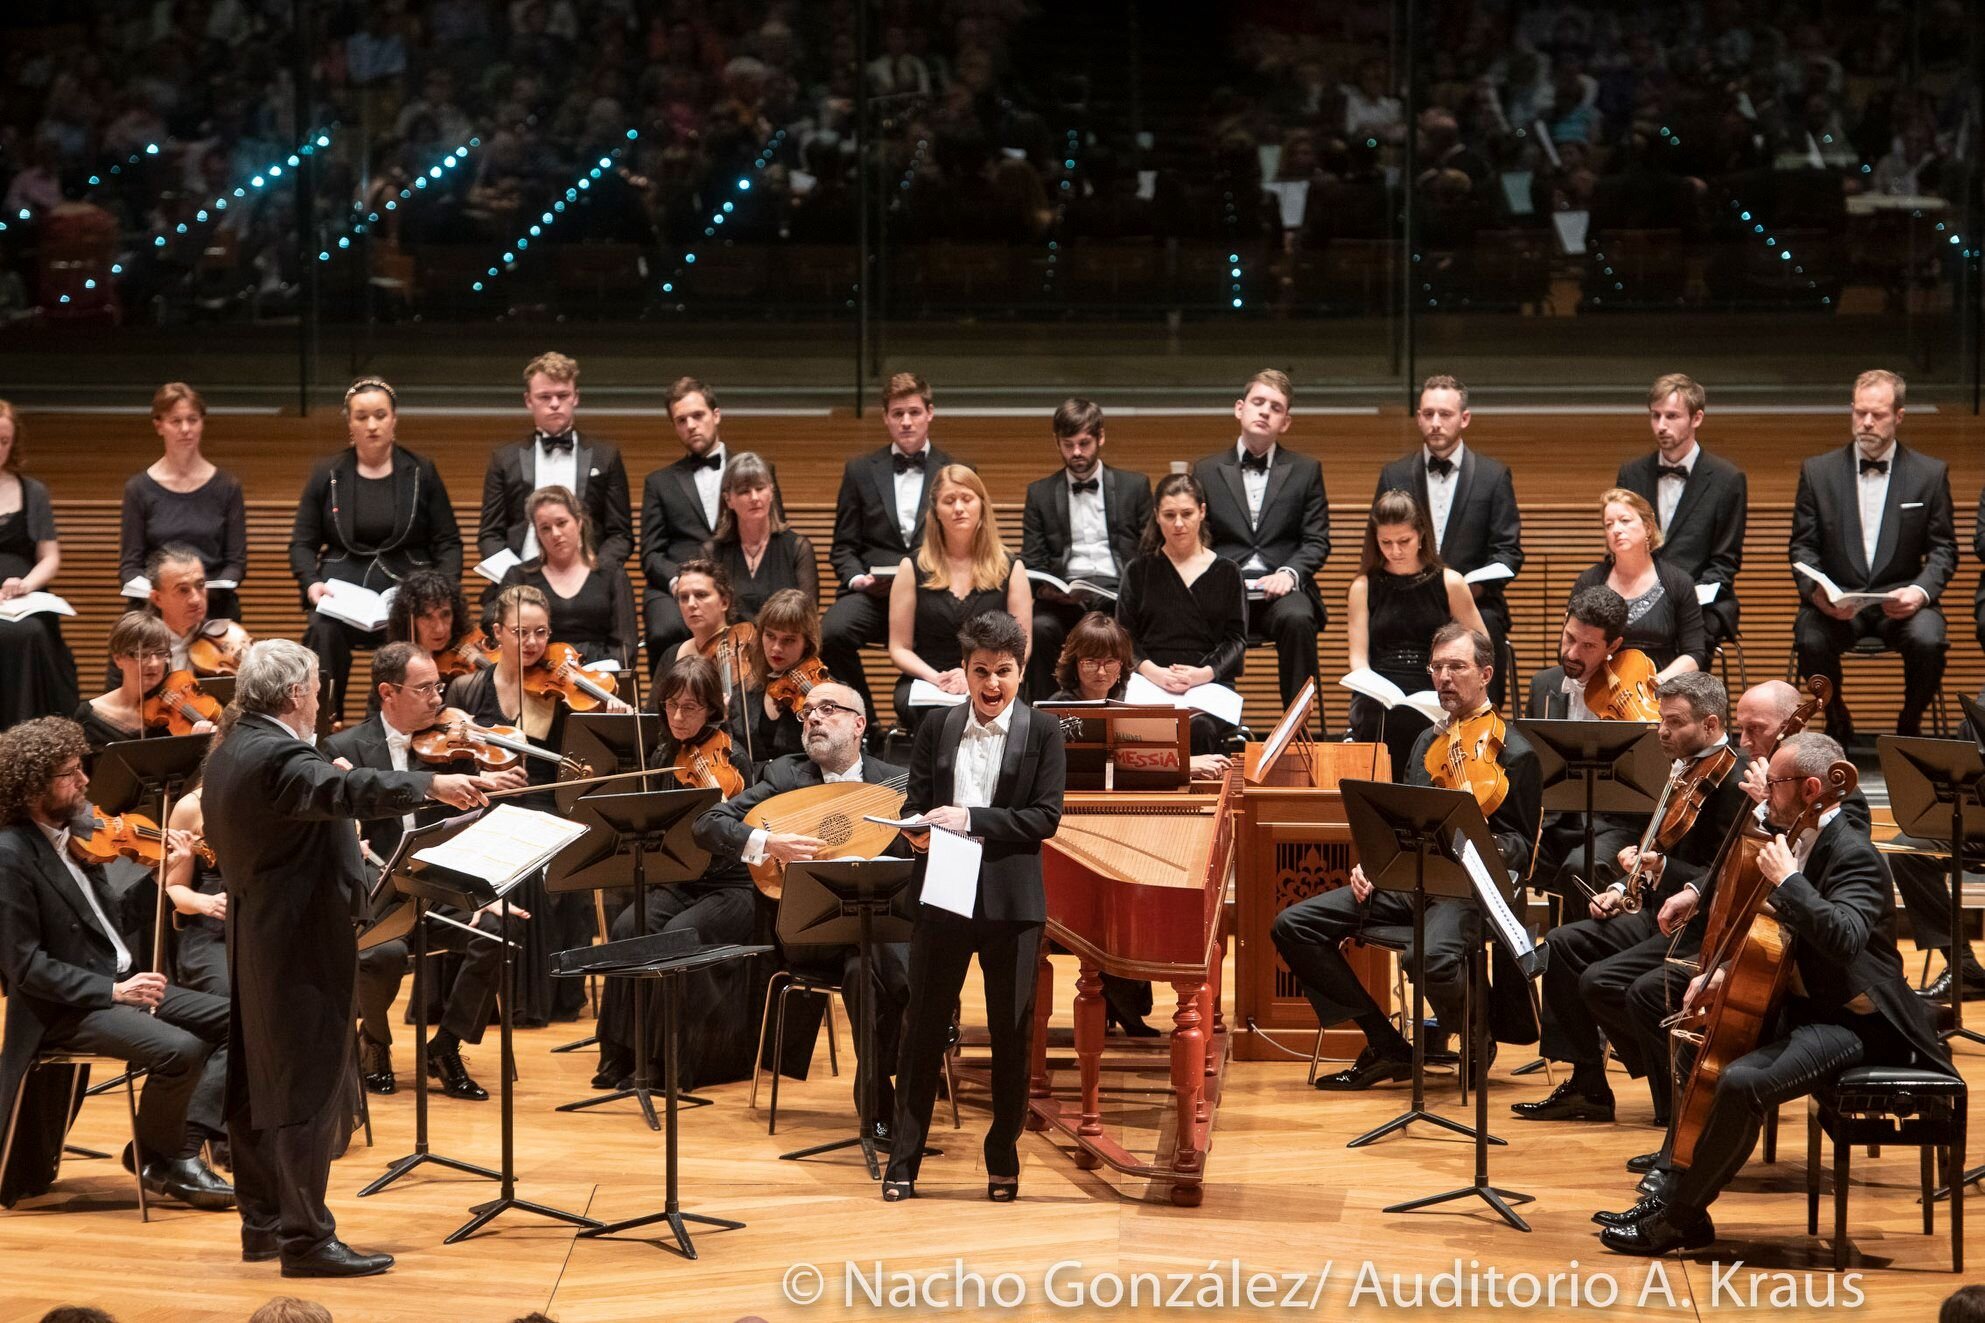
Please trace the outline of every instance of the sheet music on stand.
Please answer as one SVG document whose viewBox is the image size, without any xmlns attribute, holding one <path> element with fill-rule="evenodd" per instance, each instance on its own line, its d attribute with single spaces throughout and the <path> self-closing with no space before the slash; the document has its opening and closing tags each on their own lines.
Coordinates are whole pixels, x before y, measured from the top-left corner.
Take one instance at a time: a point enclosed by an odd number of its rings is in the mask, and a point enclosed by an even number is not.
<svg viewBox="0 0 1985 1323">
<path fill-rule="evenodd" d="M 1464 832 L 1457 830 L 1452 838 L 1454 852 L 1471 879 L 1478 900 L 1511 955 L 1526 974 L 1535 974 L 1543 953 L 1510 906 L 1503 887 L 1498 885 L 1474 843 Z"/>
<path fill-rule="evenodd" d="M 550 861 L 555 855 L 588 832 L 588 826 L 548 813 L 503 803 L 442 844 L 417 850 L 413 860 L 485 880 L 501 894 Z"/>
</svg>

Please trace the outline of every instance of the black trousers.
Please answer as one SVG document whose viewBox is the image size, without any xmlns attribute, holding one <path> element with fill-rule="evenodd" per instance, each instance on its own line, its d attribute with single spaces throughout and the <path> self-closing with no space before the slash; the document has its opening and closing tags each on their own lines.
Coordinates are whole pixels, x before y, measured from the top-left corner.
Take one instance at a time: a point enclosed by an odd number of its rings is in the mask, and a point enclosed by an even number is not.
<svg viewBox="0 0 1985 1323">
<path fill-rule="evenodd" d="M 1263 636 L 1273 642 L 1278 656 L 1278 683 L 1281 702 L 1286 707 L 1305 682 L 1317 679 L 1319 672 L 1317 650 L 1320 635 L 1327 621 L 1327 611 L 1305 588 L 1300 587 L 1276 599 L 1263 599 L 1248 604 L 1248 628 L 1251 634 Z"/>
<path fill-rule="evenodd" d="M 213 920 L 195 919 L 174 935 L 173 962 L 177 986 L 227 1001 L 230 994 L 224 928 Z M 195 1133 L 208 1138 L 224 1138 L 225 1085 L 228 1047 L 224 1035 L 209 1057 L 188 1106 L 188 1121 Z"/>
<path fill-rule="evenodd" d="M 386 643 L 386 631 L 362 631 L 313 609 L 308 617 L 302 643 L 318 657 L 321 674 L 329 679 L 328 716 L 334 719 L 341 718 L 345 709 L 345 697 L 355 651 L 362 649 L 374 649 Z"/>
<path fill-rule="evenodd" d="M 1948 861 L 1907 854 L 1891 854 L 1883 856 L 1896 888 L 1903 898 L 1912 938 L 1918 949 L 1944 950 L 1950 945 L 1951 935 Z M 1948 842 L 1897 835 L 1892 843 L 1940 850 L 1948 849 Z M 1977 874 L 1980 862 L 1975 854 L 1967 863 L 1966 873 Z"/>
<path fill-rule="evenodd" d="M 839 983 L 853 1029 L 855 1057 L 854 1098 L 858 1109 L 868 1108 L 861 1122 L 891 1121 L 895 1113 L 894 1077 L 899 1059 L 906 1011 L 909 1004 L 910 943 L 878 943 L 871 952 L 869 985 L 861 982 L 859 952 L 855 946 L 801 947 L 788 950 L 789 965 L 794 973 Z M 863 1016 L 875 1015 L 873 1060 L 860 1052 Z M 870 1074 L 874 1074 L 874 1102 L 867 1103 Z"/>
<path fill-rule="evenodd" d="M 1947 649 L 1945 619 L 1935 607 L 1925 607 L 1904 621 L 1886 617 L 1879 605 L 1866 607 L 1848 621 L 1835 620 L 1806 603 L 1799 608 L 1795 622 L 1795 645 L 1800 675 L 1824 674 L 1832 683 L 1834 696 L 1829 709 L 1829 723 L 1847 711 L 1842 685 L 1841 655 L 1862 638 L 1879 637 L 1887 649 L 1901 654 L 1904 667 L 1904 697 L 1897 721 L 1898 734 L 1917 734 L 1922 716 L 1938 687 L 1945 669 Z"/>
<path fill-rule="evenodd" d="M 835 680 L 847 685 L 860 695 L 869 714 L 870 732 L 880 731 L 879 714 L 863 673 L 860 652 L 863 647 L 878 645 L 886 641 L 888 629 L 888 596 L 844 591 L 823 615 L 821 627 L 821 659 Z"/>
<path fill-rule="evenodd" d="M 701 942 L 747 942 L 752 936 L 757 896 L 752 886 L 691 882 L 647 888 L 647 933 L 692 931 Z M 633 1030 L 633 996 L 647 996 L 646 1027 L 650 1039 L 651 1059 L 659 1062 L 658 1050 L 663 1041 L 658 980 L 604 979 L 596 1030 L 601 1042 L 603 1064 L 615 1049 L 631 1054 L 635 1045 Z M 726 990 L 735 987 L 735 975 L 725 976 L 728 967 L 717 967 L 680 977 L 676 993 L 686 1058 L 692 1055 L 697 1019 L 730 1013 L 722 1001 Z M 629 903 L 611 923 L 612 941 L 635 937 L 640 930 L 634 905 Z M 687 1061 L 682 1074 L 684 1088 L 694 1083 L 694 1061 Z"/>
<path fill-rule="evenodd" d="M 436 962 L 445 950 L 461 953 L 456 975 L 443 1003 L 437 1027 L 446 1030 L 465 1043 L 479 1043 L 492 1017 L 499 988 L 502 952 L 497 940 L 477 940 L 447 924 L 430 923 L 428 933 L 429 960 Z M 360 952 L 356 994 L 364 1034 L 373 1041 L 390 1047 L 392 1040 L 390 1011 L 408 968 L 410 944 L 402 938 Z M 500 921 L 494 913 L 479 916 L 475 927 L 495 937 Z M 522 941 L 526 922 L 513 916 L 509 927 L 512 941 Z M 451 911 L 449 917 L 466 920 L 458 911 Z"/>
<path fill-rule="evenodd" d="M 94 1053 L 117 1058 L 147 1069 L 137 1119 L 138 1141 L 145 1157 L 173 1160 L 196 1151 L 204 1135 L 189 1133 L 189 1127 L 215 1136 L 222 1131 L 217 1095 L 207 1104 L 211 1109 L 197 1116 L 190 1111 L 210 1058 L 227 1043 L 230 1006 L 226 998 L 169 985 L 156 1014 L 122 1004 L 77 1013 L 73 1019 L 50 1029 L 41 1040 L 44 1049 Z"/>
<path fill-rule="evenodd" d="M 1588 994 L 1587 981 L 1609 959 L 1636 947 L 1658 933 L 1652 906 L 1633 914 L 1623 913 L 1604 920 L 1587 918 L 1557 926 L 1546 937 L 1552 951 L 1542 980 L 1542 1053 L 1547 1059 L 1580 1065 L 1603 1066 L 1606 1051 Z M 1617 994 L 1624 996 L 1624 985 Z"/>
<path fill-rule="evenodd" d="M 650 590 L 644 596 L 645 631 L 654 673 L 667 669 L 667 659 L 672 657 L 675 650 L 692 635 L 671 595 Z"/>
<path fill-rule="evenodd" d="M 247 1106 L 229 1121 L 229 1134 L 237 1205 L 241 1214 L 244 1234 L 279 1235 L 282 1257 L 290 1261 L 311 1254 L 335 1236 L 335 1221 L 325 1202 L 331 1161 L 347 1142 L 352 1097 L 346 1087 L 330 1089 L 317 1112 L 300 1123 L 266 1128 L 253 1127 Z M 348 1080 L 354 1067 L 351 1035 L 342 1032 L 336 1042 L 319 1043 L 318 1049 L 341 1059 L 340 1080 Z"/>
<path fill-rule="evenodd" d="M 1788 1014 L 1790 1032 L 1732 1062 L 1718 1079 L 1707 1122 L 1696 1144 L 1692 1164 L 1678 1172 L 1667 1196 L 1671 1210 L 1687 1217 L 1705 1210 L 1748 1160 L 1769 1110 L 1809 1093 L 1844 1070 L 1865 1061 L 1877 1065 L 1906 1064 L 1913 1058 L 1908 1044 L 1883 1016 L 1837 1012 L 1818 1022 L 1801 1022 L 1808 1012 L 1795 1002 Z"/>
<path fill-rule="evenodd" d="M 1359 981 L 1338 946 L 1343 939 L 1354 935 L 1361 928 L 1412 924 L 1412 900 L 1399 892 L 1377 891 L 1361 906 L 1347 886 L 1313 896 L 1283 910 L 1271 927 L 1271 938 L 1284 961 L 1297 976 L 1322 1025 L 1351 1020 L 1361 1025 L 1373 1049 L 1384 1055 L 1402 1056 L 1411 1049 Z M 1473 906 L 1433 899 L 1426 914 L 1425 994 L 1444 1032 L 1462 1032 L 1469 952 L 1480 942 L 1479 919 Z M 1411 970 L 1414 958 L 1410 940 L 1401 958 Z"/>
<path fill-rule="evenodd" d="M 1701 608 L 1708 646 L 1712 651 L 1718 645 L 1737 637 L 1739 633 L 1740 605 L 1727 586 L 1719 588 L 1715 599 Z"/>
<path fill-rule="evenodd" d="M 898 1064 L 898 1085 L 888 1181 L 913 1181 L 917 1177 L 934 1105 L 952 1013 L 974 954 L 978 957 L 984 985 L 991 1054 L 992 1121 L 983 1146 L 988 1175 L 1017 1178 L 1019 1167 L 1017 1144 L 1026 1121 L 1036 984 L 1044 923 L 967 918 L 931 905 L 919 907 L 910 950 L 908 1022 Z"/>
<path fill-rule="evenodd" d="M 1591 1012 L 1632 1077 L 1646 1077 L 1656 1124 L 1669 1118 L 1673 1094 L 1673 1073 L 1670 1067 L 1670 1035 L 1661 1022 L 1677 1008 L 1692 976 L 1686 969 L 1667 964 L 1670 938 L 1655 934 L 1643 943 L 1600 962 L 1587 972 L 1592 992 L 1589 1002 Z M 1699 929 L 1692 927 L 1674 953 L 1679 957 L 1693 956 L 1699 945 Z"/>
</svg>

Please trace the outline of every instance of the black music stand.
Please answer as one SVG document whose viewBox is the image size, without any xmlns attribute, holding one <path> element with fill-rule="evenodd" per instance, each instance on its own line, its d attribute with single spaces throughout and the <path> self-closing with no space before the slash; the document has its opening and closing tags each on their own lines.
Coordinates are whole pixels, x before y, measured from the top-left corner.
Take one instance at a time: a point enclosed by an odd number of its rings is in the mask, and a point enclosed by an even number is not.
<svg viewBox="0 0 1985 1323">
<path fill-rule="evenodd" d="M 426 1162 L 471 1175 L 502 1181 L 503 1173 L 431 1152 L 428 1139 L 427 1020 L 426 980 L 428 967 L 427 912 L 436 904 L 409 866 L 413 851 L 450 840 L 475 820 L 473 813 L 417 828 L 403 835 L 399 847 L 382 871 L 375 895 L 388 886 L 402 896 L 402 903 L 359 935 L 358 947 L 362 951 L 411 935 L 414 967 L 411 995 L 415 1017 L 415 1138 L 412 1152 L 390 1163 L 386 1171 L 357 1192 L 363 1198 L 385 1189 Z M 508 941 L 507 936 L 492 936 L 492 940 Z"/>
<path fill-rule="evenodd" d="M 645 902 L 648 885 L 687 882 L 702 875 L 710 854 L 692 839 L 693 821 L 720 800 L 719 790 L 691 788 L 587 796 L 577 803 L 574 818 L 594 830 L 556 859 L 545 883 L 549 893 L 634 889 L 636 939 L 648 936 Z M 637 994 L 633 1003 L 634 1073 L 630 1086 L 558 1106 L 558 1112 L 577 1111 L 629 1098 L 635 1099 L 651 1131 L 663 1128 L 654 1107 L 645 1000 Z M 650 877 L 648 854 L 659 853 L 654 876 Z M 692 1098 L 691 1105 L 708 1106 L 710 1099 Z"/>
<path fill-rule="evenodd" d="M 1655 724 L 1623 721 L 1518 719 L 1513 725 L 1532 745 L 1539 757 L 1543 811 L 1583 813 L 1586 867 L 1596 876 L 1588 880 L 1597 885 L 1600 862 L 1594 858 L 1596 831 L 1593 818 L 1597 811 L 1650 814 L 1666 782 L 1671 762 L 1659 747 Z"/>
<path fill-rule="evenodd" d="M 699 944 L 692 933 L 678 931 L 644 936 L 556 953 L 552 972 L 554 977 L 582 977 L 596 973 L 611 977 L 644 978 L 659 980 L 667 1059 L 664 1090 L 666 1126 L 665 1151 L 665 1206 L 661 1211 L 607 1224 L 596 1224 L 579 1233 L 583 1238 L 611 1235 L 666 1221 L 684 1258 L 694 1259 L 698 1256 L 685 1224 L 693 1221 L 721 1229 L 741 1229 L 744 1222 L 681 1211 L 678 1191 L 679 1019 L 676 986 L 681 977 L 733 960 L 772 952 L 770 945 Z"/>
<path fill-rule="evenodd" d="M 1491 888 L 1505 872 L 1500 851 L 1476 800 L 1466 791 L 1369 781 L 1341 781 L 1347 820 L 1366 876 L 1375 888 L 1407 894 L 1414 912 L 1414 1017 L 1421 1020 L 1424 1009 L 1425 907 L 1429 897 L 1444 897 L 1479 910 L 1491 908 L 1461 858 L 1471 844 Z M 1476 1180 L 1467 1187 L 1386 1207 L 1385 1212 L 1408 1211 L 1473 1195 L 1481 1198 L 1517 1230 L 1531 1229 L 1508 1205 L 1531 1201 L 1532 1196 L 1491 1186 L 1487 1174 L 1487 1145 L 1508 1142 L 1487 1133 L 1486 1078 L 1478 1081 L 1475 1128 L 1429 1112 L 1424 1107 L 1424 1039 L 1414 1034 L 1413 1095 L 1410 1110 L 1349 1142 L 1347 1148 L 1367 1145 L 1416 1121 L 1430 1122 L 1474 1140 Z M 1476 1043 L 1474 1061 L 1486 1062 L 1488 1053 L 1486 966 L 1483 941 L 1471 943 L 1469 976 L 1473 985 L 1469 1032 Z M 1534 969 L 1538 956 L 1515 947 L 1510 934 L 1521 930 L 1513 916 L 1496 916 L 1488 925 L 1500 941 L 1511 942 L 1513 956 Z"/>
<path fill-rule="evenodd" d="M 168 829 L 173 800 L 197 779 L 212 735 L 185 735 L 121 741 L 106 745 L 96 758 L 91 777 L 94 803 L 105 813 L 120 814 L 155 805 L 160 830 Z M 163 851 L 153 880 L 156 890 L 152 957 L 154 970 L 164 973 L 167 906 L 165 875 L 167 852 Z"/>
<path fill-rule="evenodd" d="M 892 908 L 913 874 L 914 863 L 905 857 L 867 860 L 804 861 L 788 864 L 777 917 L 777 934 L 785 946 L 855 944 L 858 949 L 858 976 L 863 1013 L 856 1027 L 858 1068 L 864 1088 L 858 1111 L 858 1134 L 780 1155 L 782 1160 L 798 1160 L 859 1145 L 872 1181 L 882 1178 L 874 1139 L 863 1118 L 875 1116 L 877 1072 L 887 1073 L 889 1064 L 879 1060 L 875 1052 L 876 986 L 871 977 L 872 952 L 877 942 L 908 942 L 914 923 Z"/>
<path fill-rule="evenodd" d="M 1877 739 L 1878 755 L 1898 829 L 1910 835 L 1946 839 L 1949 844 L 1950 944 L 1946 952 L 1952 979 L 1951 996 L 1952 1026 L 1941 1033 L 1943 1041 L 1960 1040 L 1985 1044 L 1985 1035 L 1965 1026 L 1963 1006 L 1966 941 L 1961 903 L 1964 860 L 1969 848 L 1985 845 L 1985 755 L 1974 741 L 1883 735 Z"/>
</svg>

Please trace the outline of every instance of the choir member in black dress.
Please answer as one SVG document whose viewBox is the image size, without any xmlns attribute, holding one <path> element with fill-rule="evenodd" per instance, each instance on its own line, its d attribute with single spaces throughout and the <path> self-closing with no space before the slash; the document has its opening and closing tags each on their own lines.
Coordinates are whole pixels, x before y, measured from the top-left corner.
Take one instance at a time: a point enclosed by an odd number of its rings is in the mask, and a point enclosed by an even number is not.
<svg viewBox="0 0 1985 1323">
<path fill-rule="evenodd" d="M 59 570 L 61 556 L 48 489 L 40 482 L 19 472 L 19 419 L 12 405 L 0 400 L 0 602 L 47 589 Z M 62 638 L 57 614 L 37 612 L 17 620 L 0 620 L 0 729 L 39 716 L 67 714 L 78 702 L 78 684 L 73 658 Z"/>
<path fill-rule="evenodd" d="M 998 534 L 993 508 L 979 474 L 962 465 L 945 465 L 933 476 L 921 543 L 914 554 L 901 559 L 890 591 L 888 645 L 890 659 L 902 673 L 894 692 L 898 723 L 913 734 L 931 709 L 909 705 L 912 682 L 921 678 L 947 694 L 965 695 L 968 688 L 958 641 L 960 627 L 978 614 L 1001 609 L 1031 631 L 1032 596 L 1024 565 L 1008 552 Z"/>
<path fill-rule="evenodd" d="M 751 672 L 765 679 L 753 702 L 743 709 L 750 712 L 753 724 L 748 748 L 754 760 L 760 762 L 804 751 L 803 730 L 797 711 L 804 706 L 805 690 L 794 686 L 795 692 L 783 702 L 773 694 L 773 683 L 792 669 L 817 660 L 820 646 L 819 616 L 816 604 L 797 589 L 784 589 L 767 598 L 758 615 Z"/>
<path fill-rule="evenodd" d="M 1676 565 L 1654 557 L 1662 539 L 1652 506 L 1641 496 L 1623 488 L 1609 489 L 1601 498 L 1608 553 L 1605 559 L 1579 575 L 1572 592 L 1601 584 L 1615 591 L 1628 605 L 1625 645 L 1643 652 L 1659 667 L 1658 678 L 1663 681 L 1688 671 L 1705 669 L 1709 659 L 1707 636 L 1693 581 Z"/>
<path fill-rule="evenodd" d="M 344 404 L 350 447 L 315 466 L 299 501 L 289 548 L 290 565 L 310 614 L 303 642 L 315 652 L 330 679 L 329 714 L 340 716 L 354 649 L 374 647 L 385 641 L 384 629 L 363 631 L 316 610 L 333 579 L 383 593 L 415 570 L 432 568 L 453 579 L 462 573 L 461 536 L 447 491 L 434 462 L 396 444 L 397 398 L 390 384 L 376 377 L 361 377 L 348 388 Z"/>
<path fill-rule="evenodd" d="M 632 902 L 612 921 L 611 936 L 617 941 L 645 933 L 689 931 L 704 943 L 749 942 L 757 924 L 757 893 L 747 867 L 734 856 L 715 855 L 699 879 L 647 889 L 645 929 Z M 679 1078 L 684 1087 L 735 1078 L 739 1043 L 745 1046 L 743 1061 L 748 1069 L 752 1021 L 748 992 L 749 962 L 738 961 L 687 977 L 678 992 L 680 1045 Z M 692 656 L 677 661 L 657 682 L 657 698 L 669 729 L 658 762 L 670 765 L 684 744 L 699 743 L 720 729 L 725 706 L 716 667 L 704 657 Z M 601 1047 L 600 1066 L 592 1084 L 601 1089 L 621 1088 L 634 1069 L 633 1004 L 634 980 L 609 979 L 601 997 L 597 1031 Z M 647 1015 L 651 1060 L 659 1063 L 662 1041 L 660 1013 Z M 655 996 L 655 984 L 642 980 L 638 995 Z M 748 783 L 750 769 L 733 762 Z"/>
<path fill-rule="evenodd" d="M 80 704 L 73 717 L 83 729 L 94 757 L 107 744 L 142 738 L 148 733 L 143 720 L 143 702 L 157 690 L 169 672 L 173 636 L 162 620 L 149 612 L 135 611 L 126 613 L 113 625 L 108 642 L 109 657 L 120 678 L 118 685 L 107 692 Z M 215 728 L 206 721 L 195 722 L 191 733 L 208 734 Z"/>
<path fill-rule="evenodd" d="M 127 481 L 123 491 L 118 575 L 122 583 L 142 574 L 150 554 L 169 543 L 189 547 L 199 554 L 207 579 L 238 586 L 246 576 L 247 540 L 243 489 L 237 477 L 211 463 L 201 451 L 207 407 L 199 392 L 183 382 L 168 382 L 156 390 L 151 407 L 152 424 L 163 445 L 163 457 Z M 208 614 L 219 619 L 239 618 L 237 588 L 209 585 Z"/>
<path fill-rule="evenodd" d="M 1364 540 L 1360 573 L 1349 587 L 1347 607 L 1349 664 L 1352 670 L 1371 669 L 1409 694 L 1431 687 L 1427 671 L 1432 637 L 1450 619 L 1480 632 L 1488 633 L 1469 587 L 1458 572 L 1445 566 L 1434 551 L 1429 515 L 1414 496 L 1400 489 L 1383 492 L 1373 504 Z M 1404 704 L 1390 710 L 1362 693 L 1353 695 L 1349 712 L 1353 739 L 1386 743 L 1394 780 L 1404 779 L 1407 759 L 1418 736 L 1430 723 L 1424 715 Z"/>
<path fill-rule="evenodd" d="M 506 549 L 527 560 L 540 551 L 526 507 L 531 493 L 556 485 L 574 492 L 592 523 L 600 559 L 623 565 L 633 546 L 633 530 L 626 470 L 618 447 L 577 428 L 579 363 L 564 354 L 549 351 L 533 359 L 523 370 L 524 401 L 533 419 L 531 434 L 493 449 L 486 469 L 477 533 L 478 553 L 484 561 Z"/>
<path fill-rule="evenodd" d="M 527 584 L 542 591 L 549 603 L 554 640 L 573 645 L 586 663 L 608 660 L 624 671 L 632 665 L 638 638 L 633 592 L 623 564 L 600 560 L 594 549 L 590 520 L 570 490 L 554 486 L 535 491 L 525 504 L 539 545 L 539 555 L 509 569 L 502 584 Z"/>
<path fill-rule="evenodd" d="M 1242 672 L 1246 647 L 1245 589 L 1240 565 L 1213 552 L 1206 522 L 1204 490 L 1191 474 L 1171 474 L 1160 481 L 1154 493 L 1154 520 L 1144 535 L 1141 554 L 1125 569 L 1115 616 L 1131 636 L 1137 671 L 1166 692 L 1178 694 L 1207 681 L 1231 686 Z M 1203 712 L 1195 712 L 1191 721 L 1193 753 L 1216 753 L 1233 727 Z"/>
<path fill-rule="evenodd" d="M 765 601 L 775 592 L 796 588 L 817 605 L 819 597 L 818 572 L 812 541 L 786 525 L 778 488 L 770 467 L 755 453 L 741 452 L 732 458 L 723 473 L 720 490 L 721 509 L 714 534 L 704 546 L 704 555 L 724 568 L 735 593 L 734 610 L 737 620 L 755 621 Z"/>
</svg>

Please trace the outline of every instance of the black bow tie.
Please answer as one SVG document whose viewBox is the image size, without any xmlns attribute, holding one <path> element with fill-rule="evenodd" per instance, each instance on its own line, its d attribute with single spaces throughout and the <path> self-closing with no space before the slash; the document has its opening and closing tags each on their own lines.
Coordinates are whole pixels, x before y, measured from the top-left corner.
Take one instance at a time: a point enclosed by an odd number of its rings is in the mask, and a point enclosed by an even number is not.
<svg viewBox="0 0 1985 1323">
<path fill-rule="evenodd" d="M 1690 470 L 1682 466 L 1657 464 L 1657 480 L 1672 478 L 1686 482 L 1690 475 Z"/>
<path fill-rule="evenodd" d="M 926 467 L 927 451 L 921 450 L 914 454 L 905 454 L 899 451 L 893 453 L 892 460 L 894 472 L 899 474 L 912 470 L 923 471 Z"/>
<path fill-rule="evenodd" d="M 1095 478 L 1081 481 L 1070 481 L 1070 493 L 1077 494 L 1100 491 L 1100 480 Z"/>
<path fill-rule="evenodd" d="M 1265 474 L 1269 471 L 1269 457 L 1265 454 L 1258 455 L 1249 453 L 1241 456 L 1240 464 L 1243 471 L 1250 471 Z"/>
<path fill-rule="evenodd" d="M 557 435 L 546 434 L 541 431 L 537 433 L 537 442 L 548 452 L 571 452 L 576 444 L 576 433 L 569 429 Z"/>
<path fill-rule="evenodd" d="M 692 467 L 716 471 L 722 469 L 724 465 L 724 456 L 720 453 L 710 453 L 703 456 L 693 458 Z"/>
<path fill-rule="evenodd" d="M 1861 476 L 1866 476 L 1872 473 L 1885 476 L 1889 470 L 1889 461 L 1862 458 L 1859 465 L 1859 472 Z"/>
<path fill-rule="evenodd" d="M 1454 471 L 1455 465 L 1451 459 L 1436 457 L 1430 457 L 1425 462 L 1426 472 L 1430 475 L 1436 475 L 1444 478 L 1448 476 Z"/>
</svg>

